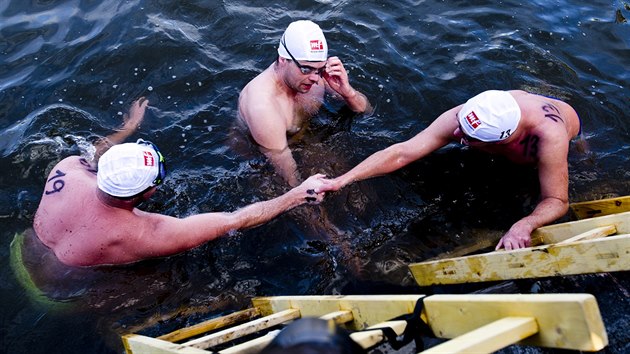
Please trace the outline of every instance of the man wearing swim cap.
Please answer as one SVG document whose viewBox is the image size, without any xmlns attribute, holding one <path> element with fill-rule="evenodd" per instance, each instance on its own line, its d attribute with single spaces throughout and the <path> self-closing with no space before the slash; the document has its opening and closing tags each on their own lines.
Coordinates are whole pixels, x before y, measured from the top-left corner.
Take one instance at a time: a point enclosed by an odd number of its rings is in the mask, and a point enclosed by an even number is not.
<svg viewBox="0 0 630 354">
<path fill-rule="evenodd" d="M 577 114 L 571 106 L 559 100 L 522 91 L 493 91 L 482 92 L 466 102 L 443 113 L 428 127 L 409 140 L 391 146 L 373 154 L 345 174 L 333 179 L 325 180 L 325 186 L 317 192 L 336 191 L 348 184 L 397 170 L 452 142 L 458 142 L 476 149 L 504 156 L 516 163 L 537 166 L 541 193 L 541 199 L 532 213 L 517 221 L 500 240 L 495 248 L 516 249 L 531 246 L 531 234 L 534 229 L 550 223 L 563 216 L 568 211 L 568 150 L 570 141 L 580 133 L 580 122 Z"/>
<path fill-rule="evenodd" d="M 278 58 L 267 69 L 253 79 L 243 88 L 239 98 L 239 119 L 247 128 L 250 134 L 284 179 L 292 186 L 298 185 L 300 179 L 298 175 L 296 163 L 289 148 L 287 135 L 294 136 L 304 128 L 310 117 L 317 113 L 323 101 L 325 92 L 329 92 L 342 99 L 353 112 L 362 113 L 371 111 L 371 106 L 366 96 L 356 90 L 350 85 L 347 72 L 341 60 L 335 56 L 329 58 L 327 42 L 320 27 L 311 21 L 302 20 L 291 23 L 285 31 L 278 44 Z"/>
<path fill-rule="evenodd" d="M 43 244 L 50 248 L 62 263 L 72 266 L 90 266 L 112 264 L 125 264 L 148 258 L 172 255 L 195 247 L 226 234 L 230 231 L 255 226 L 268 221 L 281 213 L 304 203 L 319 203 L 324 196 L 313 191 L 321 185 L 322 175 L 315 175 L 283 195 L 271 200 L 255 203 L 233 212 L 216 212 L 193 215 L 185 218 L 179 218 L 141 211 L 136 207 L 151 196 L 166 177 L 165 159 L 154 144 L 140 139 L 135 143 L 119 144 L 133 133 L 142 121 L 149 101 L 141 99 L 134 102 L 121 130 L 111 135 L 98 144 L 96 158 L 98 165 L 80 156 L 72 156 L 64 159 L 54 166 L 48 176 L 40 203 L 34 219 L 33 228 Z"/>
</svg>

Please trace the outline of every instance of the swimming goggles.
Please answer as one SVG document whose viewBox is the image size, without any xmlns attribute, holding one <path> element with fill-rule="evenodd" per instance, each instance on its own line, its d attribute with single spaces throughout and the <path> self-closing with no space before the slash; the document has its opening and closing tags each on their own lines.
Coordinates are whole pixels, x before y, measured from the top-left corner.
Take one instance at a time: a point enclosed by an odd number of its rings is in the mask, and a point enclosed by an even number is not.
<svg viewBox="0 0 630 354">
<path fill-rule="evenodd" d="M 284 36 L 283 37 L 281 43 L 291 58 L 292 60 L 300 70 L 302 74 L 307 75 L 309 75 L 315 71 L 315 73 L 321 77 L 322 77 L 325 70 L 326 66 L 320 67 L 322 68 L 317 68 L 310 66 L 301 64 L 295 59 L 286 46 Z"/>
<path fill-rule="evenodd" d="M 159 173 L 155 180 L 152 182 L 152 186 L 157 186 L 161 184 L 164 180 L 167 174 L 165 164 L 165 160 L 159 149 L 158 149 L 156 145 L 149 141 L 146 141 L 142 139 L 138 139 L 137 144 L 146 145 L 150 146 L 154 150 L 158 156 L 158 161 Z"/>
</svg>

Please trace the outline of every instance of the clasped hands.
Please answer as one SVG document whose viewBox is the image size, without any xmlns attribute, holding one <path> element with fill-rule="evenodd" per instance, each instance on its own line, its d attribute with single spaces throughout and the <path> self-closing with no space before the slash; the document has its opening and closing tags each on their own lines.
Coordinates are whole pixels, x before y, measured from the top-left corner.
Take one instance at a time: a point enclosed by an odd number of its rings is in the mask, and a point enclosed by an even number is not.
<svg viewBox="0 0 630 354">
<path fill-rule="evenodd" d="M 334 180 L 326 178 L 325 174 L 315 174 L 307 179 L 301 184 L 297 187 L 304 196 L 304 200 L 308 203 L 313 204 L 319 204 L 324 198 L 326 192 L 338 190 L 338 188 L 335 188 Z"/>
</svg>

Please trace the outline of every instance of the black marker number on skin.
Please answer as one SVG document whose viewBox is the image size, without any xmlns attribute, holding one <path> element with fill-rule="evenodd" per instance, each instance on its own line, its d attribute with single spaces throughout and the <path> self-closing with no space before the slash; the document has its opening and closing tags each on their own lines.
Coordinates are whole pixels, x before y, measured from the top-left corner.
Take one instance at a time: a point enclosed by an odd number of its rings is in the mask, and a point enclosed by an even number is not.
<svg viewBox="0 0 630 354">
<path fill-rule="evenodd" d="M 61 178 L 67 175 L 59 170 L 56 170 L 55 175 L 49 179 L 48 179 L 47 183 L 48 182 L 54 181 L 52 185 L 52 190 L 49 190 L 45 191 L 45 195 L 49 195 L 53 193 L 59 192 L 63 189 L 65 185 L 65 181 L 59 178 Z"/>
<path fill-rule="evenodd" d="M 547 105 L 542 106 L 543 111 L 546 112 L 545 117 L 550 119 L 556 122 L 560 121 L 564 122 L 562 118 L 561 118 L 559 114 L 560 114 L 559 110 L 554 106 L 550 104 L 545 104 Z"/>
<path fill-rule="evenodd" d="M 528 157 L 533 157 L 533 158 L 537 157 L 538 149 L 538 144 L 539 140 L 538 136 L 534 135 L 528 135 L 518 144 L 523 145 L 523 156 Z"/>
<path fill-rule="evenodd" d="M 87 168 L 88 172 L 90 172 L 94 174 L 97 174 L 97 170 L 93 168 L 91 164 L 84 158 L 80 158 L 80 163 Z"/>
</svg>

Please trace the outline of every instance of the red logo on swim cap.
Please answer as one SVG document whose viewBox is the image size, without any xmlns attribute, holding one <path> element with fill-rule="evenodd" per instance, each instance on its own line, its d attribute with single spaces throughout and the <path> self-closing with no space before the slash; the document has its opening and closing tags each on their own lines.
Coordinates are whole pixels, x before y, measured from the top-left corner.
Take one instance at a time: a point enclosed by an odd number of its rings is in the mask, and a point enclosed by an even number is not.
<svg viewBox="0 0 630 354">
<path fill-rule="evenodd" d="M 311 40 L 310 43 L 311 50 L 314 51 L 322 50 L 324 49 L 323 42 L 320 40 Z"/>
<path fill-rule="evenodd" d="M 145 166 L 154 166 L 155 164 L 155 160 L 152 154 L 148 151 L 144 151 L 143 153 L 144 163 Z"/>
<path fill-rule="evenodd" d="M 472 110 L 468 115 L 465 116 L 466 120 L 473 129 L 475 129 L 479 127 L 482 123 L 480 120 Z"/>
</svg>

